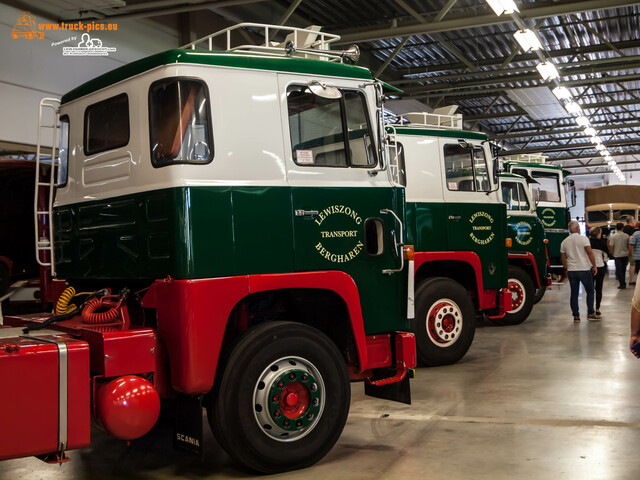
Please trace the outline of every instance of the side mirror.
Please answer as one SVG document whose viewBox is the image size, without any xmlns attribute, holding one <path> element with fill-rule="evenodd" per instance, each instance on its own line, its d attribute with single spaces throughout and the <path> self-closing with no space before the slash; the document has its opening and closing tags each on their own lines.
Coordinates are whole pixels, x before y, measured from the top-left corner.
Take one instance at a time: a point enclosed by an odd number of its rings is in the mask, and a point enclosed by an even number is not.
<svg viewBox="0 0 640 480">
<path fill-rule="evenodd" d="M 315 95 L 323 98 L 332 99 L 338 99 L 342 97 L 342 93 L 339 89 L 335 87 L 329 86 L 321 82 L 315 80 L 308 83 L 308 87 L 311 92 Z"/>
</svg>

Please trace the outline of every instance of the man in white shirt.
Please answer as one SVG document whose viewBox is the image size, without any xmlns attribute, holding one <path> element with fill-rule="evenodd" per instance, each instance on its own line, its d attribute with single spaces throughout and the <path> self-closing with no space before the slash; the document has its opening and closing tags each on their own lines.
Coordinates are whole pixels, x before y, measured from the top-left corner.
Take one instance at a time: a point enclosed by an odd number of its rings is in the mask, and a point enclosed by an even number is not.
<svg viewBox="0 0 640 480">
<path fill-rule="evenodd" d="M 596 314 L 594 308 L 594 290 L 593 277 L 597 272 L 596 261 L 587 237 L 580 235 L 579 225 L 577 221 L 571 221 L 568 226 L 570 235 L 563 241 L 560 248 L 561 254 L 561 259 L 565 275 L 568 277 L 571 289 L 570 304 L 574 319 L 574 323 L 580 323 L 578 298 L 580 283 L 583 284 L 587 299 L 588 320 L 596 321 L 600 319 L 600 315 Z"/>
</svg>

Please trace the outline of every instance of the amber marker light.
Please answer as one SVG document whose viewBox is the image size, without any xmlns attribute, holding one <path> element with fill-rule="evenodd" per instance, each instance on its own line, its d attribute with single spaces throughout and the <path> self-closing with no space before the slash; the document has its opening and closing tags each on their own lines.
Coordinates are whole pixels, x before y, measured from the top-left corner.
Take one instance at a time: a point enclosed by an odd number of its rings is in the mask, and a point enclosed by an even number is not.
<svg viewBox="0 0 640 480">
<path fill-rule="evenodd" d="M 415 256 L 414 247 L 413 245 L 404 245 L 403 247 L 403 251 L 404 259 L 407 260 L 414 260 Z"/>
<path fill-rule="evenodd" d="M 511 248 L 512 246 L 512 239 L 510 238 L 506 238 L 505 240 L 505 244 L 507 248 Z"/>
</svg>

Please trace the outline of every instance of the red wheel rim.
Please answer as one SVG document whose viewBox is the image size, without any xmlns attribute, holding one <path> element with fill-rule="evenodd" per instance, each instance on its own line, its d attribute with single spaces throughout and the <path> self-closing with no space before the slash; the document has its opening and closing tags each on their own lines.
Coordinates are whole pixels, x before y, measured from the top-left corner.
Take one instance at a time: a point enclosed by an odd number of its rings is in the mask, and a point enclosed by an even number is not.
<svg viewBox="0 0 640 480">
<path fill-rule="evenodd" d="M 511 310 L 508 310 L 510 314 L 516 313 L 521 310 L 524 304 L 525 298 L 525 292 L 523 284 L 518 280 L 511 277 L 508 282 L 508 288 L 511 293 L 511 297 L 512 305 Z"/>
<path fill-rule="evenodd" d="M 441 299 L 432 305 L 427 314 L 426 324 L 427 334 L 430 340 L 435 344 L 441 347 L 447 347 L 455 343 L 458 339 L 462 331 L 463 319 L 462 313 L 458 305 L 453 301 L 449 299 Z"/>
<path fill-rule="evenodd" d="M 295 419 L 301 416 L 307 409 L 309 405 L 309 393 L 305 386 L 299 382 L 293 382 L 287 385 L 280 396 L 280 402 L 282 413 L 288 418 Z"/>
</svg>

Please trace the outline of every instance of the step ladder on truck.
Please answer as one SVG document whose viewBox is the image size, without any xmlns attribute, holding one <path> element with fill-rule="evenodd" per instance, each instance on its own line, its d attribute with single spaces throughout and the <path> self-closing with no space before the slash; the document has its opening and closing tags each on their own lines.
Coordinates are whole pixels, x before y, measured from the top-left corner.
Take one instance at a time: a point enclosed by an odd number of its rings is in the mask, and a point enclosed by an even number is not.
<svg viewBox="0 0 640 480">
<path fill-rule="evenodd" d="M 463 130 L 462 116 L 452 113 L 430 113 L 416 112 L 388 118 L 387 125 L 389 157 L 396 183 L 406 187 L 406 241 L 414 246 L 415 315 L 411 325 L 416 338 L 419 363 L 425 365 L 441 365 L 454 363 L 463 357 L 473 342 L 477 314 L 496 320 L 504 318 L 511 308 L 511 293 L 508 288 L 508 269 L 506 209 L 498 195 L 497 166 L 491 153 L 485 134 Z"/>
<path fill-rule="evenodd" d="M 338 440 L 349 412 L 350 381 L 364 381 L 365 394 L 410 403 L 409 380 L 416 362 L 414 335 L 407 332 L 412 302 L 411 247 L 404 245 L 404 190 L 390 181 L 382 119 L 382 86 L 367 69 L 350 64 L 358 49 L 341 52 L 328 49 L 339 37 L 310 29 L 242 23 L 180 49 L 167 51 L 124 66 L 81 85 L 62 97 L 59 112 L 63 135 L 51 216 L 53 227 L 51 262 L 54 269 L 55 313 L 6 318 L 0 330 L 0 382 L 19 385 L 0 412 L 4 435 L 0 441 L 0 460 L 38 454 L 52 461 L 64 461 L 64 451 L 89 446 L 91 416 L 105 432 L 127 441 L 148 433 L 158 418 L 161 399 L 174 399 L 175 447 L 203 453 L 203 408 L 215 437 L 232 458 L 252 470 L 270 473 L 306 467 L 321 459 Z M 241 29 L 263 39 L 260 45 L 237 44 Z M 226 42 L 226 52 L 214 51 L 219 40 Z"/>
</svg>

